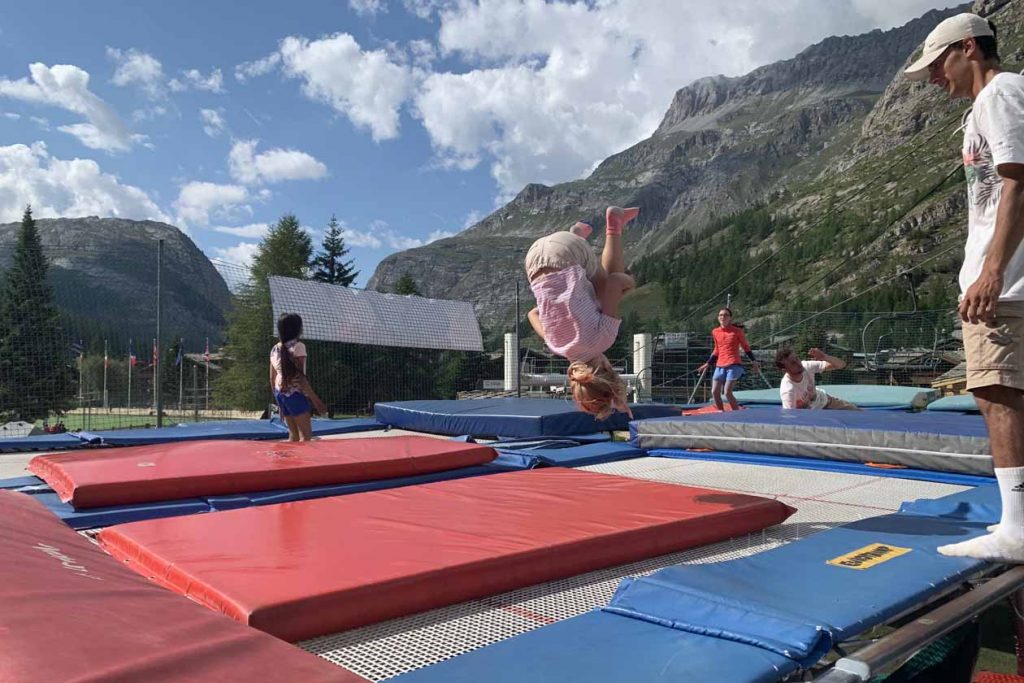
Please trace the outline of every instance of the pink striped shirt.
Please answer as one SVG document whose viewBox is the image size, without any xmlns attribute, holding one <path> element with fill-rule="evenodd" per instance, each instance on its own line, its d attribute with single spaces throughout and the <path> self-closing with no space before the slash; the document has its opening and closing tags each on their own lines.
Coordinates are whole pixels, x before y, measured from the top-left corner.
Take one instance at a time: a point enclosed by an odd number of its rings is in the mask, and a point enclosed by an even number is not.
<svg viewBox="0 0 1024 683">
<path fill-rule="evenodd" d="M 577 264 L 546 275 L 531 283 L 531 288 L 537 301 L 541 324 L 545 332 L 546 344 L 551 351 L 572 361 L 588 361 L 605 352 L 614 342 L 619 330 L 620 321 L 601 312 L 595 291 L 583 268 Z"/>
</svg>

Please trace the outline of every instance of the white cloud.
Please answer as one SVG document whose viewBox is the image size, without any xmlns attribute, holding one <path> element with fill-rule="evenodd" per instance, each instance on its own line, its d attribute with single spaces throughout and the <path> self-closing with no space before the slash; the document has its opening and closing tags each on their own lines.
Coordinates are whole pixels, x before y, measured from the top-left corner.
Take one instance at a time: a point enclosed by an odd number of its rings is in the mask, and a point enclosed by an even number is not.
<svg viewBox="0 0 1024 683">
<path fill-rule="evenodd" d="M 234 72 L 236 80 L 243 83 L 249 79 L 267 74 L 274 70 L 280 64 L 281 58 L 280 52 L 275 52 L 261 59 L 243 63 L 236 66 Z"/>
<path fill-rule="evenodd" d="M 122 87 L 133 85 L 140 87 L 151 100 L 159 100 L 166 97 L 165 77 L 162 68 L 161 62 L 151 55 L 133 48 L 126 50 L 107 47 L 106 52 L 108 57 L 116 63 L 116 70 L 110 82 Z"/>
<path fill-rule="evenodd" d="M 233 246 L 222 248 L 213 248 L 214 257 L 220 259 L 229 263 L 249 268 L 258 253 L 259 247 L 259 243 L 241 242 Z"/>
<path fill-rule="evenodd" d="M 224 92 L 223 87 L 223 78 L 221 70 L 218 68 L 212 70 L 208 76 L 204 76 L 201 72 L 195 69 L 186 70 L 181 72 L 181 78 L 174 78 L 167 84 L 173 92 L 182 92 L 190 89 L 218 93 Z"/>
<path fill-rule="evenodd" d="M 89 90 L 89 73 L 74 65 L 55 65 L 51 67 L 41 63 L 32 63 L 29 68 L 31 79 L 24 78 L 13 81 L 0 78 L 0 95 L 27 102 L 57 107 L 84 117 L 87 122 L 57 127 L 60 131 L 76 136 L 86 147 L 108 151 L 126 151 L 136 144 L 144 142 L 145 137 L 131 134 L 112 107 Z"/>
<path fill-rule="evenodd" d="M 349 7 L 358 14 L 363 15 L 373 15 L 387 11 L 386 5 L 384 0 L 348 0 Z"/>
<path fill-rule="evenodd" d="M 327 104 L 350 119 L 356 126 L 368 128 L 376 142 L 397 137 L 399 132 L 399 108 L 410 94 L 414 85 L 414 79 L 409 67 L 392 62 L 384 50 L 364 51 L 350 34 L 340 33 L 322 39 L 311 41 L 303 37 L 288 37 L 281 42 L 280 51 L 286 76 L 303 80 L 302 90 L 307 97 Z"/>
<path fill-rule="evenodd" d="M 480 211 L 476 210 L 471 210 L 466 216 L 461 227 L 461 230 L 465 230 L 473 226 L 479 222 L 484 218 L 484 214 Z"/>
<path fill-rule="evenodd" d="M 435 13 L 447 7 L 453 6 L 457 4 L 457 0 L 403 0 L 403 5 L 408 12 L 415 15 L 424 20 L 430 19 Z"/>
<path fill-rule="evenodd" d="M 943 3 L 938 0 L 838 0 L 826 3 L 819 0 L 783 0 L 773 3 L 751 0 L 709 4 L 692 0 L 610 0 L 579 2 L 532 0 L 460 0 L 442 3 L 405 0 L 410 11 L 440 16 L 438 43 L 443 57 L 460 60 L 468 66 L 455 72 L 427 74 L 415 97 L 416 111 L 432 141 L 442 166 L 464 170 L 486 162 L 505 199 L 529 182 L 556 183 L 584 176 L 600 161 L 650 135 L 661 120 L 676 90 L 700 77 L 722 73 L 737 76 L 763 64 L 791 57 L 803 48 L 830 35 L 856 34 L 878 26 L 893 27 Z M 779 26 L 798 26 L 800 30 L 782 31 Z"/>
<path fill-rule="evenodd" d="M 451 231 L 435 230 L 430 233 L 425 241 L 426 244 L 439 240 L 455 236 L 458 233 Z"/>
<path fill-rule="evenodd" d="M 200 118 L 203 123 L 203 127 L 204 133 L 211 137 L 216 137 L 226 130 L 226 123 L 223 118 L 224 109 L 200 109 Z"/>
<path fill-rule="evenodd" d="M 261 239 L 266 236 L 269 230 L 269 225 L 266 223 L 254 223 L 248 225 L 232 227 L 230 226 L 217 226 L 212 229 L 216 232 L 232 235 L 237 237 Z"/>
<path fill-rule="evenodd" d="M 10 120 L 18 120 L 22 117 L 20 114 L 12 112 L 3 112 L 4 117 Z"/>
<path fill-rule="evenodd" d="M 207 182 L 191 181 L 181 187 L 178 198 L 174 204 L 180 222 L 188 223 L 193 222 L 203 225 L 209 224 L 211 214 L 222 216 L 228 216 L 239 210 L 247 212 L 251 211 L 246 202 L 251 199 L 245 187 L 238 185 L 219 184 Z"/>
<path fill-rule="evenodd" d="M 102 172 L 98 163 L 90 159 L 61 159 L 51 156 L 43 142 L 37 142 L 31 145 L 17 144 L 0 148 L 0 223 L 19 220 L 26 205 L 31 204 L 36 218 L 96 216 L 155 220 L 170 223 L 170 219 L 143 190 L 120 182 L 116 176 Z"/>
<path fill-rule="evenodd" d="M 50 130 L 50 124 L 49 120 L 44 117 L 31 116 L 30 120 L 38 125 L 42 129 L 47 131 Z"/>
<path fill-rule="evenodd" d="M 274 148 L 264 152 L 254 153 L 259 140 L 239 140 L 233 146 L 228 157 L 229 167 L 232 179 L 245 184 L 272 183 L 288 180 L 321 179 L 327 175 L 327 167 L 313 156 L 300 151 L 291 149 Z"/>
</svg>

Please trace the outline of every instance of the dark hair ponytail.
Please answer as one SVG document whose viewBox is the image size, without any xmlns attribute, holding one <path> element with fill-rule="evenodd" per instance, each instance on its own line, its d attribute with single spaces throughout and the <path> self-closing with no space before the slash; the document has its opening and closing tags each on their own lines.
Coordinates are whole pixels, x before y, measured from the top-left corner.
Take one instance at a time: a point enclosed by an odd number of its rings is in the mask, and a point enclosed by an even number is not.
<svg viewBox="0 0 1024 683">
<path fill-rule="evenodd" d="M 302 331 L 302 319 L 298 314 L 286 313 L 279 317 L 277 324 L 278 335 L 280 343 L 279 355 L 281 368 L 281 386 L 287 388 L 301 373 L 288 348 L 287 343 L 298 338 Z"/>
</svg>

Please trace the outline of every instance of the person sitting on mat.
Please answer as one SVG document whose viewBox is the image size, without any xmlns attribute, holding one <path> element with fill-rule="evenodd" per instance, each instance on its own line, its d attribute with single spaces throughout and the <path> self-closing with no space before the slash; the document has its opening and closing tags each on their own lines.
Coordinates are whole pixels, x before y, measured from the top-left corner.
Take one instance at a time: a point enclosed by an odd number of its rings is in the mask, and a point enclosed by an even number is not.
<svg viewBox="0 0 1024 683">
<path fill-rule="evenodd" d="M 600 264 L 586 239 L 593 229 L 587 223 L 578 223 L 568 230 L 560 231 L 537 240 L 528 251 L 525 262 L 526 273 L 538 305 L 527 314 L 533 328 L 551 351 L 570 360 L 568 379 L 574 401 L 584 411 L 601 419 L 608 418 L 616 409 L 632 415 L 627 403 L 627 386 L 612 367 L 604 352 L 615 342 L 620 327 L 619 304 L 624 295 L 635 287 L 634 279 L 625 272 L 622 233 L 624 226 L 639 214 L 639 208 L 613 207 L 606 209 L 606 237 Z"/>
<path fill-rule="evenodd" d="M 305 374 L 307 354 L 305 346 L 299 339 L 302 332 L 302 318 L 293 312 L 280 315 L 277 325 L 279 341 L 270 351 L 270 383 L 279 411 L 289 430 L 289 441 L 309 441 L 312 437 L 311 413 L 326 414 L 326 407 L 312 388 Z"/>
<path fill-rule="evenodd" d="M 719 411 L 724 410 L 722 398 L 723 385 L 726 397 L 732 410 L 738 410 L 739 406 L 733 394 L 733 387 L 745 372 L 739 353 L 741 346 L 755 373 L 760 371 L 760 364 L 756 361 L 742 328 L 733 323 L 733 315 L 730 308 L 724 307 L 718 313 L 719 327 L 712 330 L 713 346 L 712 353 L 707 362 L 697 368 L 698 372 L 703 372 L 713 364 L 715 369 L 712 379 L 712 393 L 715 406 Z"/>
<path fill-rule="evenodd" d="M 843 369 L 846 365 L 844 360 L 831 356 L 816 348 L 810 349 L 809 354 L 813 360 L 801 361 L 791 349 L 783 347 L 777 351 L 775 357 L 775 366 L 785 373 L 780 384 L 780 391 L 782 407 L 787 409 L 798 408 L 825 409 L 862 410 L 858 406 L 846 401 L 829 395 L 815 386 L 815 374 L 826 371 Z"/>
</svg>

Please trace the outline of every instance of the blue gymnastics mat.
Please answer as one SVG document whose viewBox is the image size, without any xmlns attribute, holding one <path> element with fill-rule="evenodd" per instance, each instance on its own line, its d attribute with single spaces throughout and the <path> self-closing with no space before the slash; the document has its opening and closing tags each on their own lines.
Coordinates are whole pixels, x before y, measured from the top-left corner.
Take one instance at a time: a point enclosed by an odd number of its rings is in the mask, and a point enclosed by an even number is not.
<svg viewBox="0 0 1024 683">
<path fill-rule="evenodd" d="M 630 424 L 631 443 L 643 449 L 692 449 L 793 456 L 853 462 L 867 462 L 992 477 L 993 469 L 986 426 L 980 415 L 926 412 L 805 410 L 760 406 L 740 411 L 634 421 Z"/>
<path fill-rule="evenodd" d="M 947 412 L 980 413 L 980 410 L 973 395 L 969 394 L 946 396 L 928 404 L 926 410 L 930 411 Z"/>
<path fill-rule="evenodd" d="M 711 680 L 735 683 L 775 683 L 814 664 L 836 644 L 942 595 L 946 590 L 987 569 L 983 562 L 940 556 L 934 548 L 985 533 L 999 493 L 991 486 L 940 499 L 940 503 L 956 515 L 937 516 L 923 513 L 939 509 L 920 502 L 907 505 L 910 510 L 851 523 L 750 557 L 713 564 L 673 566 L 645 578 L 624 580 L 608 607 L 539 629 L 394 679 L 402 683 L 464 683 L 483 680 L 499 683 L 553 683 L 569 680 L 589 680 L 598 683 L 666 683 L 670 681 Z"/>
<path fill-rule="evenodd" d="M 95 528 L 136 521 L 241 508 L 363 492 L 525 469 L 525 467 L 514 460 L 510 460 L 414 476 L 353 483 L 258 492 L 104 507 L 76 510 L 72 505 L 60 501 L 58 496 L 42 480 L 35 477 L 20 477 L 0 481 L 0 488 L 18 491 L 31 496 L 44 505 L 56 516 L 75 530 Z"/>
<path fill-rule="evenodd" d="M 580 467 L 647 456 L 647 452 L 623 442 L 608 442 L 552 447 L 545 447 L 506 449 L 499 442 L 492 445 L 497 449 L 499 456 L 494 462 L 501 465 L 508 465 L 518 469 L 530 469 L 553 466 L 564 467 Z"/>
<path fill-rule="evenodd" d="M 606 431 L 626 430 L 630 420 L 625 413 L 616 413 L 606 420 L 600 421 L 581 411 L 570 400 L 548 399 L 506 399 L 435 400 L 376 403 L 375 414 L 378 421 L 392 427 L 437 434 L 508 437 L 568 436 Z M 680 415 L 679 408 L 663 404 L 633 404 L 631 408 L 635 419 Z"/>
<path fill-rule="evenodd" d="M 112 446 L 147 445 L 183 441 L 221 439 L 266 440 L 286 438 L 288 433 L 287 428 L 278 418 L 267 420 L 228 420 L 192 423 L 182 423 L 174 426 L 159 428 L 112 430 L 81 433 L 97 443 Z M 360 418 L 337 420 L 314 418 L 313 423 L 313 434 L 318 436 L 385 429 L 384 425 L 372 419 Z"/>
<path fill-rule="evenodd" d="M 865 409 L 905 410 L 923 408 L 938 396 L 938 390 L 922 388 L 880 385 L 824 385 L 818 384 L 818 388 L 830 395 L 850 402 Z M 778 388 L 770 389 L 736 391 L 734 394 L 738 402 L 750 405 L 781 405 L 781 398 Z"/>
<path fill-rule="evenodd" d="M 42 434 L 22 437 L 0 438 L 0 452 L 50 451 L 82 448 L 98 441 L 86 433 L 73 433 L 68 432 L 56 434 Z"/>
</svg>

